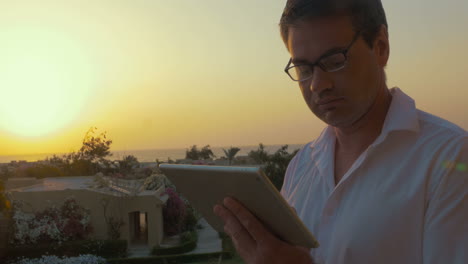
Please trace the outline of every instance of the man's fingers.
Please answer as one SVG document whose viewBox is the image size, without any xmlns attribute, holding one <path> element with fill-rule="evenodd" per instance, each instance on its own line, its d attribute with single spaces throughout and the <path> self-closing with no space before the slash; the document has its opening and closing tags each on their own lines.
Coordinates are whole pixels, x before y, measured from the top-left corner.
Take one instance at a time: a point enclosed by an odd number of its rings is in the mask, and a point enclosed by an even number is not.
<svg viewBox="0 0 468 264">
<path fill-rule="evenodd" d="M 291 207 L 296 214 L 297 214 L 297 210 L 292 206 Z"/>
<path fill-rule="evenodd" d="M 296 246 L 296 248 L 298 248 L 300 250 L 309 254 L 311 250 L 311 248 L 304 247 L 302 246 Z"/>
<path fill-rule="evenodd" d="M 219 205 L 215 205 L 214 210 L 215 214 L 219 216 L 223 220 L 224 224 L 224 230 L 232 239 L 236 246 L 236 247 L 240 254 L 242 254 L 243 248 L 251 249 L 256 247 L 256 244 L 254 240 L 244 227 L 242 225 L 234 214 L 227 209 Z"/>
<path fill-rule="evenodd" d="M 291 245 L 280 240 L 264 226 L 262 222 L 257 219 L 252 213 L 239 202 L 231 198 L 227 198 L 223 201 L 224 205 L 216 205 L 214 209 L 215 214 L 222 218 L 225 224 L 225 231 L 230 235 L 239 254 L 247 263 L 311 263 L 310 249 Z"/>
<path fill-rule="evenodd" d="M 273 239 L 277 239 L 267 230 L 266 230 L 262 223 L 248 210 L 240 203 L 233 199 L 229 197 L 224 200 L 224 204 L 227 209 L 234 215 L 235 215 L 244 228 L 245 228 L 255 241 L 261 243 L 264 241 L 270 241 Z"/>
</svg>

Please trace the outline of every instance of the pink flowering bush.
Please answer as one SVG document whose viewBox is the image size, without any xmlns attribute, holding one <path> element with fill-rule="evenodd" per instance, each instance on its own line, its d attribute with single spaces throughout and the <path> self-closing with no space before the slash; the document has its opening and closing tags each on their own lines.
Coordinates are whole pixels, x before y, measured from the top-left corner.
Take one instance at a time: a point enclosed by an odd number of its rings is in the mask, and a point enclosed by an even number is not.
<svg viewBox="0 0 468 264">
<path fill-rule="evenodd" d="M 175 190 L 171 188 L 167 188 L 163 194 L 167 194 L 169 197 L 166 203 L 163 208 L 163 212 L 164 230 L 166 236 L 172 236 L 180 233 L 182 229 L 182 225 L 183 225 L 186 213 L 186 207 L 184 202 L 179 196 Z"/>
<path fill-rule="evenodd" d="M 90 218 L 89 211 L 82 207 L 73 199 L 69 197 L 60 208 L 53 206 L 34 213 L 26 213 L 21 210 L 21 204 L 16 204 L 14 210 L 13 217 L 14 229 L 13 244 L 26 244 L 49 243 L 59 242 L 82 239 L 86 238 L 92 230 L 90 223 Z"/>
<path fill-rule="evenodd" d="M 64 223 L 62 231 L 67 240 L 71 240 L 84 239 L 92 230 L 90 223 L 90 218 L 89 211 L 79 205 L 76 200 L 72 199 L 67 199 L 62 206 L 60 211 L 62 219 L 68 219 Z"/>
</svg>

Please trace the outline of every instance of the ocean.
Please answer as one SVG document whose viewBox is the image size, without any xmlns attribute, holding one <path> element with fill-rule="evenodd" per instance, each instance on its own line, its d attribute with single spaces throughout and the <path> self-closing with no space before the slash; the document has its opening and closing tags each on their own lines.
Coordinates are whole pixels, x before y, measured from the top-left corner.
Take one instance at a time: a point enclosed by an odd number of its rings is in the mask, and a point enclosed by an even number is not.
<svg viewBox="0 0 468 264">
<path fill-rule="evenodd" d="M 141 162 L 155 162 L 157 158 L 160 161 L 166 161 L 169 159 L 175 160 L 185 158 L 186 149 L 150 149 L 146 150 L 128 150 L 112 151 L 112 156 L 107 159 L 113 160 L 120 160 L 127 155 L 133 155 Z M 24 160 L 30 162 L 41 160 L 43 160 L 48 157 L 51 157 L 54 153 L 42 153 L 40 154 L 17 155 L 7 156 L 0 156 L 0 163 L 8 163 L 11 161 L 17 161 Z M 252 150 L 258 149 L 258 145 L 254 146 L 235 146 L 241 148 L 237 155 L 238 156 L 245 156 Z M 212 147 L 211 149 L 218 159 L 224 155 L 223 148 L 227 149 L 228 147 Z M 271 154 L 277 150 L 283 145 L 265 145 L 265 150 Z M 291 152 L 302 147 L 304 144 L 288 144 L 288 152 Z M 65 153 L 55 153 L 56 155 L 60 156 Z M 197 146 L 200 148 L 204 146 Z"/>
</svg>

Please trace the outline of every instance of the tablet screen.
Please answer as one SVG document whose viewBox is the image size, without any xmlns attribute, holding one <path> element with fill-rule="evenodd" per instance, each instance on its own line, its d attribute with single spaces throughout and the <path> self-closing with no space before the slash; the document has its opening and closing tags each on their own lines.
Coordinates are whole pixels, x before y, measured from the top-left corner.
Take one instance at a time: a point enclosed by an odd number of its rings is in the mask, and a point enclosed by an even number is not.
<svg viewBox="0 0 468 264">
<path fill-rule="evenodd" d="M 318 247 L 318 242 L 263 172 L 257 167 L 212 166 L 161 164 L 160 169 L 176 187 L 178 192 L 188 199 L 190 203 L 196 210 L 200 212 L 210 225 L 219 232 L 224 232 L 224 224 L 220 218 L 213 213 L 213 207 L 217 204 L 222 204 L 223 199 L 228 196 L 234 197 L 252 212 L 268 228 L 281 239 L 291 244 L 312 248 Z"/>
</svg>

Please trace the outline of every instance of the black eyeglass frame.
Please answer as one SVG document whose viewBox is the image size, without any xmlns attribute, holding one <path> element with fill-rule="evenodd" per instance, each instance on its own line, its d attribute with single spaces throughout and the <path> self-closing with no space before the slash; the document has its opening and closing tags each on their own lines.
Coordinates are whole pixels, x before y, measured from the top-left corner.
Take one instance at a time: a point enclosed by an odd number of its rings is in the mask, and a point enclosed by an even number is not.
<svg viewBox="0 0 468 264">
<path fill-rule="evenodd" d="M 297 65 L 292 65 L 291 67 L 292 62 L 292 58 L 290 58 L 290 59 L 284 70 L 287 75 L 294 81 L 299 82 L 307 80 L 313 77 L 313 74 L 309 77 L 302 79 L 298 80 L 294 79 L 290 73 L 289 74 L 289 70 L 294 69 L 295 67 L 307 65 L 311 67 L 312 69 L 317 66 L 321 68 L 323 71 L 328 72 L 335 72 L 345 68 L 346 65 L 348 61 L 348 57 L 347 55 L 349 51 L 352 46 L 357 40 L 359 37 L 361 32 L 359 30 L 355 35 L 351 42 L 346 48 L 341 51 L 330 54 L 324 55 L 323 54 L 320 58 L 319 57 L 315 63 L 301 63 Z M 345 60 L 342 66 L 336 69 L 330 71 L 326 69 L 325 68 L 325 67 L 319 62 L 325 58 L 336 55 L 338 54 L 343 54 L 345 59 Z"/>
</svg>

